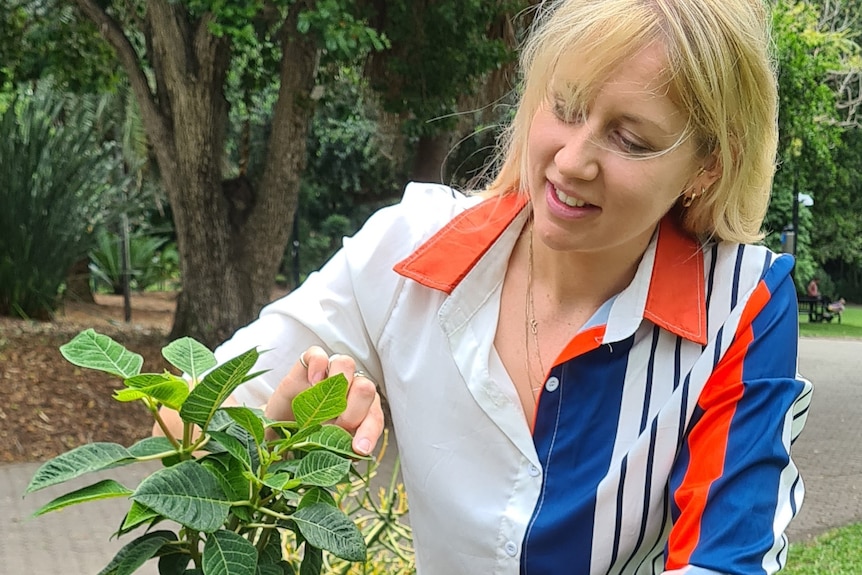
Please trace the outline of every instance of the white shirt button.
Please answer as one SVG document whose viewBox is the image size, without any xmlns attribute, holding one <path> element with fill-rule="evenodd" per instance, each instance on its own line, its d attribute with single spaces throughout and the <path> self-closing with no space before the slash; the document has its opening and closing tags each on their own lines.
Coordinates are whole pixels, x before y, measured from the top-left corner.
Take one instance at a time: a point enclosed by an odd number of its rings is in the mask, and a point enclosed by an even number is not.
<svg viewBox="0 0 862 575">
<path fill-rule="evenodd" d="M 553 376 L 546 381 L 545 388 L 548 392 L 552 392 L 556 390 L 559 386 L 560 382 L 558 378 Z"/>
<path fill-rule="evenodd" d="M 537 477 L 541 474 L 541 470 L 536 466 L 532 464 L 531 463 L 528 467 L 528 471 L 529 475 L 533 477 Z"/>
<path fill-rule="evenodd" d="M 505 551 L 511 558 L 517 556 L 518 548 L 517 544 L 512 541 L 508 541 L 504 546 Z"/>
</svg>

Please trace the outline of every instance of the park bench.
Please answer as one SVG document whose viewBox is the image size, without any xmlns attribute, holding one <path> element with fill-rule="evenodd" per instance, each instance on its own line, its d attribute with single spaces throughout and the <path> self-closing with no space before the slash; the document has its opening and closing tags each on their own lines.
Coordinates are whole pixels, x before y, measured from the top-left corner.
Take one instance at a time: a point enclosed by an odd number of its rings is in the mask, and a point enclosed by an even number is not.
<svg viewBox="0 0 862 575">
<path fill-rule="evenodd" d="M 830 322 L 837 317 L 838 323 L 841 323 L 841 313 L 829 309 L 830 300 L 828 298 L 804 295 L 797 296 L 799 314 L 808 314 L 810 322 L 815 323 L 824 322 Z"/>
</svg>

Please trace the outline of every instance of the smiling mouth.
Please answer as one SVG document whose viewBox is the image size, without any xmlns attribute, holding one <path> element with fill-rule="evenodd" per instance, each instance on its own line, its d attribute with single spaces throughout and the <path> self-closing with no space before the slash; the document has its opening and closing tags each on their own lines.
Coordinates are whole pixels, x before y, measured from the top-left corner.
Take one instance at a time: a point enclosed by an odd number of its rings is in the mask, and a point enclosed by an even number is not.
<svg viewBox="0 0 862 575">
<path fill-rule="evenodd" d="M 584 201 L 567 195 L 552 184 L 553 189 L 556 196 L 559 201 L 570 207 L 580 208 L 592 205 Z"/>
</svg>

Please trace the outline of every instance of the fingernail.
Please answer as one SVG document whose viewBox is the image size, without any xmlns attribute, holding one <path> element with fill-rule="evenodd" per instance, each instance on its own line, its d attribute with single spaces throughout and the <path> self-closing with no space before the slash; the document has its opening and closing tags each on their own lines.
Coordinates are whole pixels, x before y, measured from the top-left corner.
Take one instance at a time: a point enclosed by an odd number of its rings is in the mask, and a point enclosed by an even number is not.
<svg viewBox="0 0 862 575">
<path fill-rule="evenodd" d="M 361 453 L 367 455 L 371 452 L 371 441 L 366 438 L 361 438 L 357 443 L 356 449 L 358 453 Z"/>
<path fill-rule="evenodd" d="M 312 381 L 315 383 L 319 382 L 326 378 L 326 376 L 325 372 L 320 371 L 316 372 L 312 375 Z"/>
</svg>

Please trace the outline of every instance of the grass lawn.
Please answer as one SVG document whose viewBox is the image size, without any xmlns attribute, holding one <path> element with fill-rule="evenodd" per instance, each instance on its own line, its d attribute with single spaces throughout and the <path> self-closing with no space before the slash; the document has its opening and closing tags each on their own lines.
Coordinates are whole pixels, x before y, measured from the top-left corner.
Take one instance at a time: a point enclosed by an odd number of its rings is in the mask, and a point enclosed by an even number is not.
<svg viewBox="0 0 862 575">
<path fill-rule="evenodd" d="M 837 323 L 837 318 L 831 322 L 815 323 L 809 322 L 807 314 L 800 314 L 799 318 L 800 336 L 827 337 L 841 337 L 858 338 L 862 339 L 862 306 L 856 305 L 848 305 L 842 314 L 841 319 L 841 324 Z"/>
<path fill-rule="evenodd" d="M 831 531 L 806 544 L 797 544 L 791 545 L 788 555 L 788 565 L 786 569 L 781 571 L 781 575 L 859 575 L 862 562 L 862 524 L 856 524 Z"/>
</svg>

